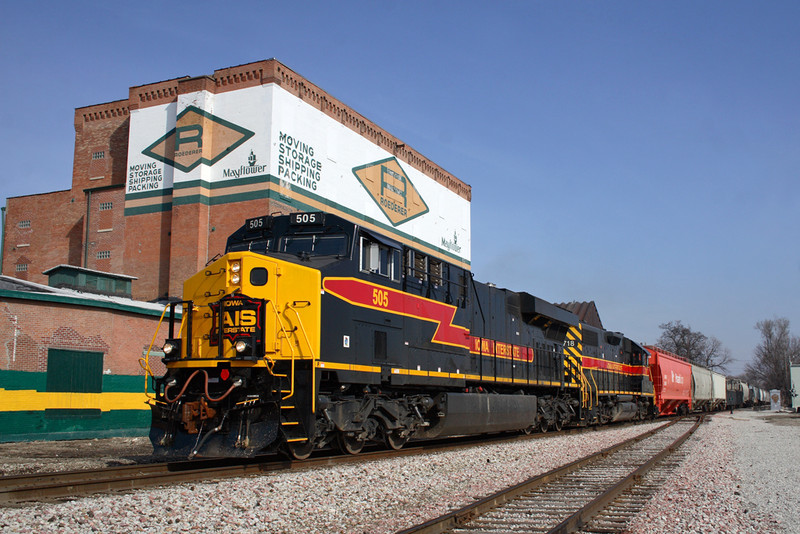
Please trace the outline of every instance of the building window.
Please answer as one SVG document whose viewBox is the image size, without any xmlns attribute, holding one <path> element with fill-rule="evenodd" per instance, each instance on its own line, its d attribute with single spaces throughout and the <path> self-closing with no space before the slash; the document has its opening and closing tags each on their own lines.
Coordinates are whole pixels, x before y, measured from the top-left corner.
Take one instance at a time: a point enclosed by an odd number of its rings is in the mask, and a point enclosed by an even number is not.
<svg viewBox="0 0 800 534">
<path fill-rule="evenodd" d="M 103 151 L 97 151 L 92 153 L 92 160 L 100 160 L 105 158 L 105 152 Z"/>
<path fill-rule="evenodd" d="M 99 259 L 109 259 L 111 254 L 110 251 L 105 250 L 107 251 L 98 251 L 96 254 L 96 258 Z"/>
<path fill-rule="evenodd" d="M 113 208 L 113 203 L 111 202 L 101 202 L 99 205 L 99 211 L 103 211 L 112 210 Z"/>
<path fill-rule="evenodd" d="M 18 222 L 18 228 L 30 228 L 31 226 L 31 220 L 23 220 Z"/>
<path fill-rule="evenodd" d="M 27 272 L 28 270 L 28 264 L 26 263 L 22 264 L 16 264 L 15 269 L 16 272 Z"/>
</svg>

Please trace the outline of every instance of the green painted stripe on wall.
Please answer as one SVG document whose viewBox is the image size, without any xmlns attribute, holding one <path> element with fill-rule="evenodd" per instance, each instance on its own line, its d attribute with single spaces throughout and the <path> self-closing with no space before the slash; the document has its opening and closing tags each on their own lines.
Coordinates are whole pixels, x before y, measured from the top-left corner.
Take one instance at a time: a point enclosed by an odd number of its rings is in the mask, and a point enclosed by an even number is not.
<svg viewBox="0 0 800 534">
<path fill-rule="evenodd" d="M 145 214 L 163 212 L 172 210 L 172 202 L 167 203 L 161 203 L 138 207 L 132 208 L 124 208 L 124 216 L 128 216 Z"/>
<path fill-rule="evenodd" d="M 0 442 L 45 440 L 83 439 L 142 436 L 148 436 L 151 417 L 150 411 L 132 410 L 119 410 L 110 412 L 102 412 L 99 417 L 86 418 L 79 415 L 70 417 L 62 413 L 60 418 L 49 416 L 43 411 L 15 412 L 0 412 Z"/>
<path fill-rule="evenodd" d="M 0 389 L 13 390 L 32 390 L 40 392 L 46 392 L 46 372 L 33 372 L 0 370 Z M 145 387 L 145 376 L 127 375 L 102 375 L 102 392 L 107 393 L 115 392 L 128 393 L 136 393 L 143 392 Z M 147 391 L 153 394 L 152 380 L 147 380 Z"/>
<path fill-rule="evenodd" d="M 166 188 L 164 189 L 158 189 L 150 191 L 142 192 L 138 192 L 130 193 L 126 192 L 125 200 L 135 200 L 145 198 L 159 198 L 169 196 L 173 194 L 173 188 Z"/>
<path fill-rule="evenodd" d="M 264 190 L 241 193 L 211 197 L 199 194 L 176 198 L 173 203 L 175 205 L 189 205 L 193 204 L 210 205 L 217 205 L 269 198 L 268 192 L 265 188 Z"/>
<path fill-rule="evenodd" d="M 30 372 L 18 371 L 0 370 L 0 389 L 13 390 L 25 390 L 46 391 L 46 373 L 40 372 Z"/>
<path fill-rule="evenodd" d="M 381 221 L 376 220 L 307 190 L 299 187 L 292 189 L 293 198 L 287 197 L 275 189 L 266 187 L 262 190 L 252 191 L 242 193 L 209 197 L 206 193 L 196 194 L 175 198 L 169 206 L 198 204 L 209 206 L 240 202 L 251 200 L 264 199 L 277 200 L 299 210 L 318 210 L 305 202 L 312 201 L 321 203 L 364 222 L 372 224 L 384 230 L 389 236 L 393 234 L 404 238 L 414 243 L 418 243 L 436 251 L 443 256 L 468 265 L 472 264 L 450 251 L 432 243 L 426 243 L 409 234 Z M 198 180 L 176 184 L 174 189 L 185 189 L 201 186 L 209 190 L 219 190 L 236 186 L 264 183 L 280 187 L 281 180 L 276 176 L 269 174 L 234 180 L 228 180 L 220 182 L 209 182 Z M 152 205 L 125 209 L 125 216 L 162 211 L 166 211 L 165 204 L 156 204 Z"/>
<path fill-rule="evenodd" d="M 145 391 L 145 377 L 133 375 L 104 375 L 102 387 L 104 392 L 132 392 L 136 393 Z M 152 384 L 152 380 L 148 379 L 146 382 L 148 392 L 153 393 Z"/>
<path fill-rule="evenodd" d="M 231 187 L 235 187 L 260 183 L 268 183 L 270 180 L 270 175 L 266 174 L 256 175 L 243 178 L 217 181 L 207 181 L 201 179 L 175 183 L 173 187 L 176 190 L 200 187 L 211 190 L 216 189 L 221 189 Z"/>
</svg>

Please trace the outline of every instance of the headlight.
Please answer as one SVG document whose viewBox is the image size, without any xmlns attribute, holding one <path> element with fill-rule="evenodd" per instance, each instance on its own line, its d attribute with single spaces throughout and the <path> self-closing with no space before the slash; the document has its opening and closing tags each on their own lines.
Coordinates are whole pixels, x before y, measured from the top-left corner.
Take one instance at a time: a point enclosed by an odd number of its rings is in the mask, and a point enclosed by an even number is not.
<svg viewBox="0 0 800 534">
<path fill-rule="evenodd" d="M 248 345 L 249 346 L 247 342 L 242 340 L 240 340 L 235 343 L 235 350 L 240 353 L 244 352 L 248 349 Z"/>
<path fill-rule="evenodd" d="M 230 267 L 231 272 L 234 273 L 239 273 L 241 269 L 241 264 L 237 261 L 238 262 L 233 262 Z"/>
<path fill-rule="evenodd" d="M 236 284 L 238 284 L 240 281 L 240 275 L 237 273 L 235 273 L 231 275 L 231 283 Z"/>
<path fill-rule="evenodd" d="M 181 354 L 181 340 L 177 339 L 167 338 L 162 348 L 164 355 L 164 359 L 171 360 L 180 358 Z"/>
</svg>

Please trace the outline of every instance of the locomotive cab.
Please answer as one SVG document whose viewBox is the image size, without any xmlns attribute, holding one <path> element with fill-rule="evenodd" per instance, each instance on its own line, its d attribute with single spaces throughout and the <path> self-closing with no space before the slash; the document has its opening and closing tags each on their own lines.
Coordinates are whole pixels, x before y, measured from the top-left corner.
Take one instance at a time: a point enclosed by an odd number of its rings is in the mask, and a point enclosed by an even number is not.
<svg viewBox="0 0 800 534">
<path fill-rule="evenodd" d="M 156 454 L 250 456 L 256 451 L 269 450 L 278 442 L 305 443 L 315 424 L 309 411 L 298 407 L 314 406 L 316 396 L 313 369 L 320 352 L 321 278 L 318 266 L 346 259 L 351 254 L 352 238 L 341 228 L 324 226 L 324 217 L 315 218 L 315 214 L 298 214 L 275 225 L 272 216 L 249 219 L 244 226 L 229 238 L 224 256 L 212 262 L 184 283 L 184 301 L 172 304 L 168 338 L 164 348 L 167 373 L 155 381 L 156 398 L 152 404 L 151 438 Z M 182 305 L 182 320 L 176 336 L 174 318 L 177 305 Z"/>
</svg>

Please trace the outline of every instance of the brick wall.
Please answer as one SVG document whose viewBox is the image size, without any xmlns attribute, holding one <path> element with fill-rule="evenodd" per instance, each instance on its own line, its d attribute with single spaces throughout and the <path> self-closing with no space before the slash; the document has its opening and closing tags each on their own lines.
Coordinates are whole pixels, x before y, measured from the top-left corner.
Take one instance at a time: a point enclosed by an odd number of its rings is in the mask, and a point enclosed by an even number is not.
<svg viewBox="0 0 800 534">
<path fill-rule="evenodd" d="M 40 301 L 24 300 L 2 297 L 0 304 L 0 369 L 33 372 L 45 372 L 47 368 L 47 352 L 51 348 L 104 352 L 103 369 L 115 375 L 144 375 L 139 360 L 154 335 L 158 321 L 158 317 L 91 307 Z M 150 362 L 156 375 L 163 374 L 165 368 L 158 357 L 151 357 Z M 160 349 L 167 334 L 166 324 L 159 333 L 155 347 Z"/>
<path fill-rule="evenodd" d="M 86 235 L 88 242 L 84 267 L 106 272 L 135 275 L 126 271 L 128 267 L 125 260 L 125 233 L 126 221 L 124 215 L 125 189 L 123 185 L 92 191 L 86 194 L 89 204 L 85 217 L 88 221 L 88 230 Z"/>
<path fill-rule="evenodd" d="M 72 190 L 76 192 L 86 189 L 112 185 L 124 184 L 126 179 L 129 121 L 128 100 L 120 101 L 75 109 L 74 124 L 76 134 L 73 167 Z"/>
<path fill-rule="evenodd" d="M 7 204 L 2 274 L 38 283 L 47 284 L 47 278 L 42 272 L 56 265 L 63 264 L 81 265 L 84 229 L 83 224 L 85 204 L 82 194 L 76 197 L 71 190 L 44 194 L 9 198 Z M 19 271 L 16 265 L 27 265 L 26 271 Z"/>
<path fill-rule="evenodd" d="M 182 297 L 183 282 L 202 268 L 215 256 L 224 254 L 228 236 L 240 227 L 246 219 L 271 214 L 287 214 L 295 210 L 281 203 L 264 198 L 246 201 L 208 206 L 203 204 L 193 204 L 176 206 L 172 212 L 173 218 L 171 244 L 169 251 L 170 263 L 170 275 L 169 296 Z"/>
<path fill-rule="evenodd" d="M 125 217 L 124 263 L 124 273 L 138 277 L 133 282 L 133 298 L 137 300 L 152 300 L 156 298 L 169 296 L 169 281 L 170 235 L 172 224 L 172 211 L 167 211 L 152 213 L 142 214 Z M 180 296 L 179 291 L 172 296 Z"/>
</svg>

